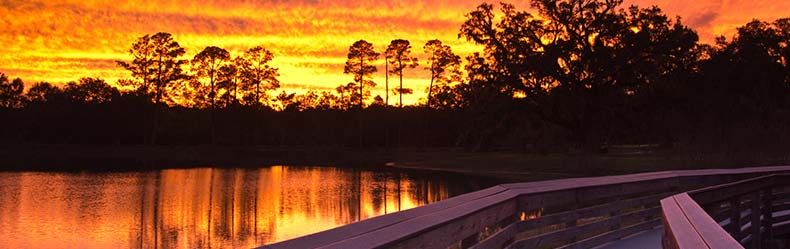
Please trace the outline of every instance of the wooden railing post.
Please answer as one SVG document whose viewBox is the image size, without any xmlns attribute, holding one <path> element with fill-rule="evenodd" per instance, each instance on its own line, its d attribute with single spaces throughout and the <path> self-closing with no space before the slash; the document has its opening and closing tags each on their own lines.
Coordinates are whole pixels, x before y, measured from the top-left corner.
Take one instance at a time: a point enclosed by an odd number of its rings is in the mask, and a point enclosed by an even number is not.
<svg viewBox="0 0 790 249">
<path fill-rule="evenodd" d="M 764 231 L 762 237 L 766 241 L 773 240 L 773 233 L 772 229 L 773 223 L 772 217 L 773 213 L 773 191 L 771 187 L 764 189 L 764 195 L 762 199 L 762 203 L 763 209 L 762 208 L 763 222 L 763 227 Z"/>
<path fill-rule="evenodd" d="M 730 223 L 731 227 L 729 232 L 735 240 L 740 242 L 741 238 L 741 229 L 740 216 L 741 218 L 740 200 L 739 196 L 734 196 L 736 197 L 731 198 L 729 202 L 730 202 Z"/>
<path fill-rule="evenodd" d="M 577 190 L 573 192 L 574 198 L 573 202 L 567 204 L 567 208 L 572 210 L 574 209 L 578 209 L 581 203 L 579 199 L 580 195 L 579 191 Z M 565 223 L 565 229 L 570 229 L 568 228 L 576 227 L 578 224 L 578 218 L 569 221 Z M 570 242 L 574 242 L 578 240 L 578 236 L 572 236 L 569 240 Z"/>
<path fill-rule="evenodd" d="M 757 190 L 752 193 L 751 212 L 751 240 L 752 248 L 761 249 L 762 242 L 761 229 L 762 226 L 761 221 L 762 212 L 761 209 L 762 202 L 761 197 L 761 190 Z"/>
<path fill-rule="evenodd" d="M 618 208 L 609 213 L 610 218 L 615 219 L 617 216 L 617 221 L 619 222 L 615 222 L 609 227 L 609 231 L 614 231 L 620 229 L 622 224 L 622 220 L 618 217 L 621 215 L 621 209 Z"/>
</svg>

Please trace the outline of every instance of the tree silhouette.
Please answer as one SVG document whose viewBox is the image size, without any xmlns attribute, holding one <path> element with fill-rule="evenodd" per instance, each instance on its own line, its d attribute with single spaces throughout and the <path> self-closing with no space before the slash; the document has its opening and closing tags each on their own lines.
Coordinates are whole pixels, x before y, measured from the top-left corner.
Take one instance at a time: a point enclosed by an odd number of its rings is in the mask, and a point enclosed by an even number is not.
<svg viewBox="0 0 790 249">
<path fill-rule="evenodd" d="M 151 95 L 154 103 L 158 104 L 171 95 L 170 90 L 176 87 L 175 84 L 188 77 L 183 72 L 182 66 L 186 61 L 177 58 L 185 54 L 185 49 L 176 42 L 169 33 L 159 32 L 152 36 L 146 35 L 139 38 L 137 42 L 133 43 L 132 47 L 128 52 L 133 56 L 133 60 L 130 62 L 117 61 L 118 64 L 131 72 L 133 77 L 139 80 L 128 82 L 135 85 L 138 91 Z"/>
<path fill-rule="evenodd" d="M 225 89 L 224 94 L 220 98 L 223 103 L 223 106 L 229 106 L 234 105 L 239 103 L 238 98 L 239 87 L 242 76 L 241 71 L 238 65 L 240 65 L 241 58 L 237 57 L 232 62 L 221 66 L 218 71 L 218 78 L 217 87 L 220 89 Z"/>
<path fill-rule="evenodd" d="M 492 60 L 490 67 L 493 73 L 491 84 L 500 85 L 504 89 L 527 96 L 523 102 L 531 112 L 538 114 L 543 119 L 566 128 L 579 143 L 588 144 L 594 141 L 592 131 L 606 130 L 607 124 L 620 117 L 618 113 L 630 97 L 638 94 L 645 85 L 659 83 L 679 71 L 696 46 L 697 35 L 678 21 L 670 21 L 657 6 L 643 9 L 633 6 L 626 10 L 620 8 L 622 0 L 532 0 L 532 6 L 540 13 L 540 19 L 527 12 L 517 11 L 513 5 L 502 3 L 501 10 L 503 15 L 498 24 L 494 23 L 493 5 L 483 4 L 467 15 L 467 20 L 462 26 L 460 36 L 486 47 L 486 56 Z"/>
<path fill-rule="evenodd" d="M 388 99 L 390 94 L 389 85 L 389 63 L 387 59 L 391 56 L 388 53 L 391 51 L 388 49 L 386 49 L 383 54 L 385 58 L 384 60 L 385 70 L 385 93 L 384 106 L 389 106 Z"/>
<path fill-rule="evenodd" d="M 277 109 L 281 111 L 290 110 L 298 110 L 298 107 L 294 105 L 295 103 L 295 93 L 291 93 L 289 94 L 284 91 L 283 90 L 280 94 L 275 97 L 275 99 L 278 104 L 279 105 Z"/>
<path fill-rule="evenodd" d="M 216 140 L 216 113 L 216 100 L 219 90 L 218 81 L 220 70 L 230 59 L 230 54 L 227 50 L 213 46 L 209 46 L 195 56 L 191 62 L 193 70 L 196 73 L 194 81 L 196 84 L 198 95 L 201 99 L 208 99 L 210 111 L 209 110 L 210 119 L 211 141 L 212 145 Z M 200 78 L 208 78 L 207 84 L 200 83 Z"/>
<path fill-rule="evenodd" d="M 330 92 L 326 91 L 322 91 L 319 98 L 318 102 L 317 109 L 325 111 L 332 110 L 342 110 L 343 108 L 340 98 Z"/>
<path fill-rule="evenodd" d="M 750 120 L 761 119 L 768 123 L 771 119 L 772 113 L 790 106 L 787 96 L 790 92 L 790 66 L 788 66 L 790 33 L 790 26 L 787 19 L 781 19 L 771 23 L 754 20 L 737 29 L 737 34 L 729 43 L 721 36 L 717 41 L 717 46 L 707 50 L 710 58 L 702 62 L 700 67 L 702 76 L 697 82 L 696 87 L 693 91 L 705 92 L 705 96 L 689 96 L 701 110 L 725 122 L 735 122 L 739 120 Z"/>
<path fill-rule="evenodd" d="M 182 67 L 188 60 L 177 59 L 185 54 L 185 49 L 176 42 L 169 33 L 160 32 L 151 37 L 154 59 L 153 65 L 154 69 L 154 103 L 158 105 L 165 98 L 170 98 L 169 90 L 188 77 L 184 73 Z"/>
<path fill-rule="evenodd" d="M 374 100 L 371 104 L 371 106 L 386 106 L 385 100 L 378 95 L 377 94 L 374 98 Z"/>
<path fill-rule="evenodd" d="M 29 88 L 26 94 L 26 99 L 31 103 L 39 104 L 50 103 L 57 103 L 63 101 L 63 91 L 59 88 L 47 82 L 38 82 Z"/>
<path fill-rule="evenodd" d="M 790 95 L 790 19 L 748 22 L 731 38 L 718 37 L 716 45 L 698 44 L 696 34 L 677 19 L 665 16 L 659 8 L 623 7 L 621 0 L 532 0 L 531 14 L 506 3 L 496 6 L 484 3 L 467 15 L 459 36 L 485 47 L 462 62 L 449 46 L 433 39 L 423 46 L 427 59 L 425 67 L 430 73 L 426 107 L 403 107 L 402 96 L 414 91 L 403 87 L 403 70 L 417 66 L 408 40 L 393 40 L 382 53 L 385 60 L 385 96 L 371 95 L 378 56 L 371 43 L 361 40 L 350 46 L 344 72 L 354 77 L 353 82 L 341 84 L 334 91 L 280 92 L 279 72 L 272 63 L 273 53 L 260 46 L 252 48 L 232 60 L 226 50 L 210 45 L 191 59 L 193 77 L 182 72 L 184 49 L 167 33 L 144 35 L 131 42 L 131 60 L 116 62 L 131 74 L 114 85 L 129 86 L 133 91 L 121 91 L 99 78 L 84 78 L 58 86 L 40 81 L 26 90 L 21 79 L 12 80 L 0 73 L 0 143 L 119 143 L 202 144 L 210 142 L 269 145 L 462 146 L 476 150 L 499 148 L 545 151 L 544 147 L 559 151 L 596 148 L 603 143 L 658 143 L 677 144 L 683 153 L 755 150 L 787 147 Z M 388 95 L 399 94 L 401 108 L 389 108 Z M 389 74 L 400 76 L 400 86 L 390 89 L 388 83 Z M 545 146 L 537 146 L 539 141 L 551 141 Z M 397 133 L 397 144 L 389 141 Z"/>
<path fill-rule="evenodd" d="M 335 89 L 338 94 L 340 94 L 339 101 L 339 109 L 346 109 L 344 110 L 350 109 L 357 99 L 358 94 L 355 94 L 358 85 L 353 82 L 350 82 L 345 85 L 342 84 Z"/>
<path fill-rule="evenodd" d="M 267 92 L 271 90 L 275 90 L 279 88 L 280 84 L 277 78 L 279 75 L 278 68 L 272 67 L 270 63 L 274 56 L 273 53 L 260 46 L 256 46 L 246 51 L 240 59 L 236 61 L 242 77 L 241 88 L 249 93 L 244 98 L 249 100 L 250 104 L 261 106 L 269 102 Z"/>
<path fill-rule="evenodd" d="M 461 83 L 456 85 L 442 84 L 437 85 L 435 90 L 433 91 L 431 101 L 431 108 L 443 110 L 451 110 L 460 109 L 466 106 L 465 104 L 464 96 L 462 93 L 462 89 L 464 89 L 467 84 Z"/>
<path fill-rule="evenodd" d="M 294 100 L 297 110 L 301 111 L 312 110 L 320 109 L 321 102 L 320 97 L 315 91 L 311 90 L 303 94 L 295 96 Z"/>
<path fill-rule="evenodd" d="M 138 40 L 132 44 L 132 48 L 128 52 L 132 55 L 133 59 L 131 62 L 120 61 L 116 61 L 120 66 L 130 71 L 133 77 L 139 81 L 123 81 L 122 83 L 134 85 L 139 92 L 148 94 L 151 88 L 154 58 L 154 51 L 150 35 L 147 34 L 138 38 Z"/>
<path fill-rule="evenodd" d="M 140 38 L 132 46 L 129 52 L 134 58 L 131 63 L 118 61 L 118 64 L 130 71 L 138 81 L 130 81 L 130 83 L 135 84 L 139 92 L 152 97 L 155 105 L 152 117 L 152 128 L 149 142 L 152 144 L 156 143 L 159 122 L 159 107 L 163 100 L 170 100 L 173 91 L 179 87 L 178 83 L 187 78 L 182 69 L 183 64 L 187 62 L 178 58 L 185 54 L 185 49 L 178 44 L 169 33 L 159 32 L 152 36 L 146 35 Z"/>
<path fill-rule="evenodd" d="M 68 100 L 74 103 L 87 103 L 100 104 L 111 103 L 120 96 L 119 90 L 115 87 L 108 85 L 103 79 L 97 78 L 82 78 L 77 82 L 70 82 L 64 87 L 63 92 Z M 47 87 L 39 85 L 40 88 L 45 88 Z"/>
<path fill-rule="evenodd" d="M 405 88 L 400 87 L 396 88 L 395 88 L 391 91 L 393 95 L 400 95 L 399 108 L 401 108 L 403 107 L 402 102 L 402 95 L 405 94 L 413 94 L 413 89 L 409 88 Z"/>
<path fill-rule="evenodd" d="M 414 68 L 418 66 L 418 62 L 417 58 L 410 55 L 411 51 L 411 46 L 408 40 L 397 39 L 391 41 L 385 53 L 385 56 L 388 63 L 393 65 L 393 68 L 387 73 L 389 74 L 398 75 L 400 83 L 399 88 L 395 90 L 399 96 L 399 107 L 403 108 L 402 95 L 405 94 L 411 94 L 413 89 L 407 89 L 403 88 L 403 72 L 405 68 Z"/>
<path fill-rule="evenodd" d="M 354 82 L 359 86 L 359 92 L 357 96 L 358 104 L 358 108 L 362 109 L 364 100 L 366 95 L 363 91 L 365 86 L 371 87 L 375 87 L 376 84 L 370 79 L 371 75 L 377 71 L 376 66 L 372 63 L 378 58 L 379 53 L 375 52 L 372 44 L 364 40 L 359 40 L 352 45 L 349 49 L 348 58 L 344 68 L 344 74 L 352 74 L 354 77 Z"/>
<path fill-rule="evenodd" d="M 213 46 L 209 46 L 194 56 L 191 62 L 193 71 L 195 72 L 195 80 L 197 89 L 200 93 L 200 97 L 207 99 L 211 110 L 216 109 L 216 99 L 218 95 L 218 84 L 217 84 L 220 72 L 220 68 L 224 66 L 230 59 L 230 54 L 227 50 Z M 200 82 L 200 78 L 207 78 L 208 82 L 204 83 Z"/>
<path fill-rule="evenodd" d="M 431 75 L 428 91 L 427 102 L 428 108 L 433 107 L 432 103 L 433 95 L 433 87 L 435 82 L 446 84 L 450 82 L 454 78 L 460 81 L 460 73 L 459 69 L 460 61 L 460 56 L 455 55 L 450 47 L 442 44 L 440 40 L 429 40 L 424 47 L 425 53 L 429 56 L 426 69 L 430 71 Z M 450 72 L 450 77 L 444 74 Z M 442 91 L 446 93 L 448 91 Z"/>
<path fill-rule="evenodd" d="M 24 88 L 24 84 L 22 80 L 18 78 L 11 81 L 9 81 L 8 77 L 4 74 L 0 72 L 0 108 L 16 108 L 21 107 L 23 101 L 22 100 L 23 95 L 22 95 Z"/>
</svg>

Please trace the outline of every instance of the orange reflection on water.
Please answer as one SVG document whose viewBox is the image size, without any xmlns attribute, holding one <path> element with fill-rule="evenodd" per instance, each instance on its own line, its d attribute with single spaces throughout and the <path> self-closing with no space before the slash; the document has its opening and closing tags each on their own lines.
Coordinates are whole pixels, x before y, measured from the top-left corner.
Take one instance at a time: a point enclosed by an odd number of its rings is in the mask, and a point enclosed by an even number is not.
<svg viewBox="0 0 790 249">
<path fill-rule="evenodd" d="M 222 169 L 216 168 L 182 169 L 126 173 L 0 173 L 0 246 L 11 248 L 226 248 L 253 247 L 297 237 L 380 215 L 423 205 L 480 188 L 464 179 L 448 179 L 432 176 L 376 172 L 337 168 L 277 166 L 257 169 Z"/>
</svg>

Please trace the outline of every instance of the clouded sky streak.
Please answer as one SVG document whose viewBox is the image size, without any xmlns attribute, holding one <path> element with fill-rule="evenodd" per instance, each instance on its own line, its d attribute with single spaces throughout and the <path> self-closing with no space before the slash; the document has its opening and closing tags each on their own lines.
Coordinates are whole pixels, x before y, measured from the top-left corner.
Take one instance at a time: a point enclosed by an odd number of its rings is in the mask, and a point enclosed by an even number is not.
<svg viewBox="0 0 790 249">
<path fill-rule="evenodd" d="M 236 0 L 187 1 L 183 0 L 117 1 L 55 0 L 0 0 L 0 45 L 0 71 L 12 77 L 19 77 L 28 82 L 46 81 L 59 83 L 76 80 L 81 77 L 101 77 L 113 82 L 119 78 L 129 77 L 128 73 L 115 65 L 114 60 L 128 60 L 127 50 L 137 37 L 161 31 L 172 33 L 177 41 L 187 48 L 187 59 L 207 46 L 214 45 L 228 49 L 234 56 L 253 46 L 261 45 L 275 52 L 273 65 L 281 69 L 281 80 L 284 90 L 302 92 L 306 89 L 330 90 L 353 79 L 342 73 L 348 47 L 356 40 L 364 39 L 373 43 L 378 50 L 383 50 L 391 39 L 402 38 L 412 41 L 413 52 L 424 61 L 422 47 L 429 39 L 439 39 L 452 46 L 456 52 L 464 56 L 481 49 L 456 37 L 466 14 L 482 2 L 476 1 L 434 0 L 424 1 L 374 1 L 277 0 L 271 1 Z M 673 0 L 626 0 L 626 4 L 636 4 L 641 6 L 658 5 L 670 16 L 682 16 L 683 22 L 698 31 L 703 42 L 710 42 L 718 35 L 732 36 L 736 27 L 756 18 L 772 21 L 777 18 L 790 16 L 790 1 L 707 0 L 703 1 Z M 414 88 L 416 94 L 407 98 L 410 103 L 425 95 L 424 90 L 428 82 L 428 72 L 421 67 L 407 72 L 404 86 Z M 376 75 L 377 88 L 373 94 L 384 94 L 383 66 Z M 515 1 L 520 9 L 528 7 L 528 1 Z"/>
</svg>

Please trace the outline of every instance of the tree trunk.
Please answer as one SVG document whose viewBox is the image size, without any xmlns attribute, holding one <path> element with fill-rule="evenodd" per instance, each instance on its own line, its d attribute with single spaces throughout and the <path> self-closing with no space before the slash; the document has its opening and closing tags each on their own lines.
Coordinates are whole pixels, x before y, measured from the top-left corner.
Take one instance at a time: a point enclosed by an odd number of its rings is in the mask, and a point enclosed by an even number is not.
<svg viewBox="0 0 790 249">
<path fill-rule="evenodd" d="M 260 100 L 260 80 L 257 80 L 255 86 L 255 100 L 257 104 L 262 105 L 261 101 Z"/>
<path fill-rule="evenodd" d="M 210 144 L 214 144 L 216 140 L 215 116 L 216 105 L 216 101 L 215 100 L 216 94 L 214 80 L 214 74 L 213 69 L 211 73 L 210 71 L 210 93 L 209 91 L 210 97 L 210 114 L 209 112 L 210 118 L 210 129 L 211 135 L 210 140 Z"/>
<path fill-rule="evenodd" d="M 153 116 L 153 124 L 151 137 L 150 144 L 155 145 L 157 141 L 157 134 L 159 118 L 159 111 L 160 107 L 159 107 L 161 100 L 163 94 L 164 88 L 162 77 L 162 65 L 163 61 L 160 55 L 159 60 L 157 77 L 157 81 L 155 87 L 155 96 Z"/>
<path fill-rule="evenodd" d="M 360 59 L 360 63 L 359 80 L 359 109 L 362 109 L 363 107 L 363 95 L 364 75 L 364 59 Z"/>
<path fill-rule="evenodd" d="M 209 114 L 210 116 L 210 129 L 211 135 L 210 140 L 210 144 L 215 144 L 216 140 L 216 130 L 215 123 L 216 116 L 215 111 L 216 109 L 212 107 Z"/>
<path fill-rule="evenodd" d="M 427 99 L 427 103 L 426 103 L 429 109 L 431 108 L 432 90 L 432 86 L 436 77 L 436 70 L 435 68 L 436 64 L 435 57 L 435 53 L 431 58 L 431 69 L 430 67 L 431 72 L 431 76 L 430 81 L 428 94 Z"/>
<path fill-rule="evenodd" d="M 388 62 L 385 55 L 385 106 L 388 106 L 388 97 L 389 93 L 388 86 Z"/>
<path fill-rule="evenodd" d="M 159 95 L 157 92 L 156 95 L 155 100 L 152 112 L 152 127 L 149 141 L 150 145 L 155 145 L 157 141 L 157 137 L 159 121 L 160 104 Z"/>
<path fill-rule="evenodd" d="M 401 60 L 398 61 L 399 65 L 399 78 L 400 82 L 399 93 L 399 107 L 401 108 L 403 107 L 402 98 L 403 91 L 402 82 L 402 78 L 403 68 Z"/>
<path fill-rule="evenodd" d="M 426 103 L 428 108 L 430 109 L 431 108 L 432 90 L 432 86 L 434 81 L 435 75 L 434 77 L 433 71 L 432 73 L 429 85 L 429 89 L 427 99 L 427 103 Z"/>
</svg>

